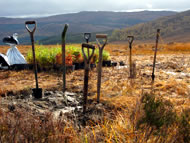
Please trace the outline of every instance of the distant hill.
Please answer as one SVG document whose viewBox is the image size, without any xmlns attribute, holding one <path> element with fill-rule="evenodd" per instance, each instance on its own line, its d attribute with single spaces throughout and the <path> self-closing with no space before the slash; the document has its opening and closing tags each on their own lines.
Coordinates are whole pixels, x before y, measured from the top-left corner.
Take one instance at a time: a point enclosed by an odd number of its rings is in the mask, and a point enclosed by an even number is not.
<svg viewBox="0 0 190 143">
<path fill-rule="evenodd" d="M 66 38 L 66 42 L 69 43 L 81 43 L 85 42 L 84 35 L 83 33 L 73 34 L 69 34 L 71 33 L 67 34 Z M 39 40 L 39 43 L 46 45 L 56 44 L 61 43 L 61 36 L 59 35 L 57 36 L 53 36 L 49 37 Z M 89 42 L 95 42 L 96 40 L 96 34 L 101 33 L 107 34 L 109 36 L 111 35 L 113 30 L 109 30 L 111 31 L 97 32 L 95 32 L 91 33 L 91 37 Z"/>
<path fill-rule="evenodd" d="M 136 40 L 140 40 L 141 41 L 146 40 L 150 40 L 155 39 L 156 31 L 156 29 L 161 29 L 161 36 L 164 42 L 186 42 L 190 41 L 190 10 L 184 12 L 178 13 L 174 15 L 160 18 L 156 20 L 150 22 L 138 24 L 134 26 L 127 28 L 114 30 L 110 38 L 111 41 L 126 41 L 128 35 L 134 35 Z"/>
<path fill-rule="evenodd" d="M 83 12 L 67 14 L 58 15 L 41 18 L 26 18 L 28 19 L 22 18 L 0 18 L 0 38 L 1 40 L 4 36 L 11 35 L 16 32 L 19 34 L 19 38 L 20 42 L 24 44 L 28 42 L 29 41 L 28 36 L 29 38 L 29 35 L 26 30 L 24 24 L 26 20 L 36 20 L 38 25 L 37 31 L 36 31 L 35 35 L 35 39 L 38 40 L 46 39 L 49 37 L 55 37 L 60 35 L 64 26 L 65 23 L 69 23 L 69 27 L 68 32 L 70 35 L 77 34 L 85 32 L 98 32 L 109 31 L 118 28 L 122 28 L 132 26 L 136 24 L 142 23 L 154 20 L 161 17 L 166 16 L 172 15 L 176 14 L 176 12 L 166 11 L 153 11 L 131 12 L 110 12 L 101 11 L 97 12 Z M 1 41 L 0 44 L 2 44 Z"/>
</svg>

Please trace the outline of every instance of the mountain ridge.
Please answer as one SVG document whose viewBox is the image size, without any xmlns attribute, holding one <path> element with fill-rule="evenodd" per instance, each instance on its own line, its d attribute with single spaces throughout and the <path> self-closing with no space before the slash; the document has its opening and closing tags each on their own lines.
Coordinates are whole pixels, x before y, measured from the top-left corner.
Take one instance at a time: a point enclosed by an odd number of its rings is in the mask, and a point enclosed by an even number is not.
<svg viewBox="0 0 190 143">
<path fill-rule="evenodd" d="M 36 20 L 38 25 L 37 29 L 35 33 L 36 40 L 40 40 L 49 37 L 61 35 L 61 33 L 65 23 L 69 23 L 69 27 L 68 32 L 70 34 L 77 34 L 87 32 L 100 32 L 109 31 L 118 28 L 123 28 L 127 26 L 133 26 L 133 25 L 146 22 L 151 21 L 164 16 L 172 15 L 176 14 L 176 12 L 168 11 L 153 11 L 131 12 L 118 12 L 100 11 L 96 12 L 92 11 L 82 11 L 84 12 L 56 15 L 47 17 L 39 18 L 8 18 L 0 17 L 0 39 L 8 35 L 12 35 L 15 32 L 19 34 L 19 38 L 21 42 L 21 43 L 25 44 L 28 40 L 29 35 L 26 30 L 24 25 L 25 21 L 30 20 Z"/>
<path fill-rule="evenodd" d="M 175 15 L 163 17 L 156 20 L 145 23 L 138 24 L 134 26 L 127 28 L 114 30 L 110 38 L 111 41 L 123 41 L 127 40 L 127 36 L 125 35 L 133 35 L 136 37 L 134 38 L 141 41 L 144 40 L 148 40 L 155 39 L 156 28 L 157 29 L 161 29 L 161 35 L 165 40 L 169 42 L 173 41 L 178 42 L 185 42 L 190 40 L 190 38 L 186 38 L 189 37 L 190 37 L 190 26 L 189 28 L 190 22 L 190 10 L 184 12 L 178 13 Z"/>
</svg>

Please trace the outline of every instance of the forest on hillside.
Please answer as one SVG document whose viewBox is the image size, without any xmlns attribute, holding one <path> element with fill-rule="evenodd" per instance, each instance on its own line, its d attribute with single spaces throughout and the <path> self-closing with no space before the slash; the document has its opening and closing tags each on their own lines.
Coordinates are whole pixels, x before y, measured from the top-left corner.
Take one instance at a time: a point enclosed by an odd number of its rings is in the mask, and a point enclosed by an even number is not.
<svg viewBox="0 0 190 143">
<path fill-rule="evenodd" d="M 173 16 L 164 17 L 157 20 L 146 23 L 142 23 L 134 26 L 122 29 L 115 29 L 110 37 L 110 41 L 123 41 L 127 40 L 127 36 L 130 35 L 136 36 L 135 37 L 135 39 L 138 40 L 147 40 L 152 39 L 156 36 L 155 35 L 157 29 L 161 29 L 161 36 L 165 38 L 172 37 L 180 36 L 181 39 L 185 38 L 185 36 L 189 35 L 190 31 L 190 26 L 189 28 L 190 22 L 190 11 L 185 11 L 187 12 L 180 13 Z"/>
</svg>

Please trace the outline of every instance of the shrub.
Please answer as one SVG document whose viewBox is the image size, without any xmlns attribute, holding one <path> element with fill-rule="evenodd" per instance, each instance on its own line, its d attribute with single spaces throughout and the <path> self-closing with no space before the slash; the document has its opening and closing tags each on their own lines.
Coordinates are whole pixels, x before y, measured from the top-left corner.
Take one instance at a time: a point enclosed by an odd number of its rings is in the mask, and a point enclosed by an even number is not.
<svg viewBox="0 0 190 143">
<path fill-rule="evenodd" d="M 142 133 L 137 139 L 143 138 L 143 141 L 160 142 L 168 142 L 166 143 L 173 142 L 180 142 L 189 143 L 190 141 L 190 109 L 185 110 L 179 115 L 176 113 L 172 104 L 170 101 L 164 100 L 161 97 L 146 93 L 142 96 L 141 101 L 140 107 L 138 111 L 136 109 L 137 122 L 136 123 L 136 129 Z"/>
<path fill-rule="evenodd" d="M 62 50 L 60 46 L 55 47 L 47 48 L 42 45 L 36 45 L 35 51 L 36 59 L 37 64 L 38 64 L 41 66 L 49 66 L 55 64 L 60 64 L 62 63 L 61 56 L 62 58 L 61 52 L 62 54 Z M 77 47 L 70 45 L 68 46 L 66 46 L 66 65 L 72 65 L 73 62 L 78 63 L 80 63 L 84 62 L 84 58 L 82 52 L 81 47 Z M 97 63 L 98 61 L 99 55 L 99 51 L 100 50 L 96 49 L 95 50 L 93 57 L 91 61 L 91 63 Z M 27 54 L 27 60 L 29 64 L 33 63 L 33 59 L 32 50 L 30 50 Z M 104 50 L 103 53 L 103 60 L 105 61 L 110 60 L 110 56 L 109 52 L 108 52 Z M 85 54 L 88 56 L 87 48 L 86 50 L 85 48 Z M 91 48 L 90 50 L 89 49 L 90 53 L 92 52 Z"/>
<path fill-rule="evenodd" d="M 61 53 L 61 49 L 60 47 L 52 48 L 47 48 L 41 45 L 39 46 L 38 44 L 35 49 L 36 60 L 37 64 L 39 64 L 41 66 L 48 66 L 54 64 L 55 64 L 56 60 L 56 55 L 59 53 Z M 27 58 L 26 58 L 28 62 L 29 63 L 33 63 L 33 59 L 32 50 L 30 50 L 27 54 Z"/>
<path fill-rule="evenodd" d="M 138 123 L 138 128 L 141 124 L 145 123 L 150 126 L 153 126 L 157 128 L 155 129 L 160 129 L 161 127 L 166 126 L 168 127 L 170 125 L 175 121 L 176 121 L 176 114 L 177 113 L 173 112 L 173 105 L 168 101 L 164 101 L 160 98 L 156 98 L 155 95 L 145 94 L 142 98 L 142 102 L 144 105 L 144 107 L 143 108 L 145 113 L 142 118 Z"/>
<path fill-rule="evenodd" d="M 159 136 L 163 136 L 163 137 L 167 135 L 168 131 L 167 129 L 174 125 L 174 124 L 177 120 L 177 115 L 175 111 L 173 111 L 173 104 L 172 106 L 171 102 L 162 100 L 160 97 L 156 97 L 155 95 L 145 93 L 147 94 L 143 95 L 142 99 L 141 99 L 143 107 L 142 107 L 144 112 L 141 116 L 137 122 L 137 129 L 147 129 L 148 131 L 146 138 L 146 140 L 153 134 Z"/>
<path fill-rule="evenodd" d="M 65 63 L 67 66 L 71 66 L 73 63 L 73 59 L 71 54 L 66 54 Z M 56 55 L 56 64 L 61 65 L 62 63 L 62 54 L 60 53 Z"/>
<path fill-rule="evenodd" d="M 179 142 L 182 141 L 185 143 L 189 143 L 190 141 L 190 109 L 187 109 L 182 112 L 180 118 L 179 116 L 178 127 L 178 131 L 179 135 L 178 138 Z"/>
<path fill-rule="evenodd" d="M 76 134 L 73 128 L 69 124 L 65 122 L 61 119 L 57 120 L 54 119 L 52 115 L 48 113 L 45 115 L 39 117 L 29 113 L 27 111 L 23 110 L 17 110 L 11 113 L 2 113 L 2 116 L 0 116 L 0 142 L 11 142 L 9 143 L 18 142 L 28 142 L 26 143 L 35 142 L 45 143 L 49 142 L 51 143 L 60 142 L 79 142 L 76 136 Z"/>
<path fill-rule="evenodd" d="M 110 53 L 108 51 L 104 50 L 102 55 L 103 57 L 103 61 L 107 61 L 111 59 L 110 57 Z"/>
</svg>

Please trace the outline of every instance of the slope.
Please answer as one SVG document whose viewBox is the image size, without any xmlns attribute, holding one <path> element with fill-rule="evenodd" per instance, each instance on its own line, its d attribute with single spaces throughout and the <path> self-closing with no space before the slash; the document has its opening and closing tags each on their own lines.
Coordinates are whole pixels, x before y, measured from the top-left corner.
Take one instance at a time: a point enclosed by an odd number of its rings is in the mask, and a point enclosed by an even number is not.
<svg viewBox="0 0 190 143">
<path fill-rule="evenodd" d="M 25 29 L 24 22 L 27 20 L 36 20 L 38 24 L 38 26 L 37 30 L 35 34 L 36 38 L 36 40 L 38 40 L 53 36 L 57 36 L 61 34 L 63 28 L 65 23 L 69 23 L 70 24 L 69 28 L 68 33 L 72 34 L 76 34 L 86 32 L 94 32 L 107 31 L 112 30 L 116 28 L 123 28 L 127 26 L 132 26 L 140 23 L 149 21 L 154 20 L 163 16 L 166 16 L 175 14 L 177 12 L 165 11 L 157 11 L 151 12 L 153 11 L 131 12 L 109 12 L 103 11 L 93 12 L 87 11 L 89 12 L 84 12 L 65 14 L 52 16 L 41 18 L 26 18 L 28 19 L 22 18 L 0 18 L 0 38 L 1 40 L 4 36 L 11 35 L 15 32 L 17 32 L 21 41 L 21 43 L 25 43 L 28 39 L 29 36 Z"/>
<path fill-rule="evenodd" d="M 111 41 L 126 41 L 128 35 L 134 35 L 136 40 L 144 41 L 145 40 L 151 40 L 155 38 L 156 29 L 161 29 L 161 36 L 164 41 L 171 42 L 171 41 L 180 42 L 186 42 L 190 40 L 190 10 L 188 11 L 182 12 L 175 15 L 164 17 L 150 22 L 144 23 L 139 24 L 128 28 L 114 30 L 110 38 Z"/>
</svg>

